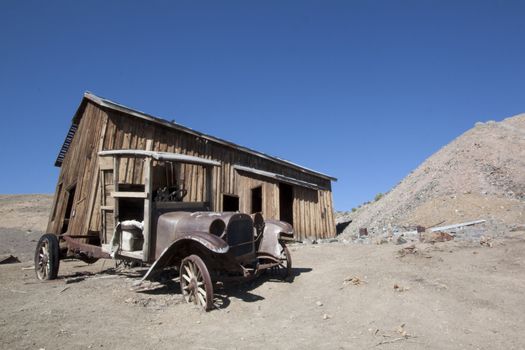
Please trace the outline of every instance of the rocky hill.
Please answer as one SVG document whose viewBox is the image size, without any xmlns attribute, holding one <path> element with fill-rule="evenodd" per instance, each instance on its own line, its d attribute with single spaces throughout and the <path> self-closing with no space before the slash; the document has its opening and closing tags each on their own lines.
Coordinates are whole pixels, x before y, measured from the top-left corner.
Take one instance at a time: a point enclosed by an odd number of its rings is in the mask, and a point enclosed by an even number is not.
<svg viewBox="0 0 525 350">
<path fill-rule="evenodd" d="M 497 122 L 476 123 L 475 127 L 460 136 L 430 157 L 383 197 L 374 202 L 361 207 L 353 213 L 339 213 L 338 222 L 353 220 L 343 231 L 343 238 L 355 237 L 360 228 L 367 228 L 370 236 L 388 234 L 418 225 L 428 227 L 484 219 L 488 222 L 484 225 L 495 234 L 500 234 L 525 223 L 525 113 Z"/>
<path fill-rule="evenodd" d="M 30 194 L 28 195 L 0 195 L 0 255 L 13 255 L 22 261 L 32 260 L 36 244 L 41 235 L 45 232 L 52 202 L 53 195 L 41 194 Z"/>
</svg>

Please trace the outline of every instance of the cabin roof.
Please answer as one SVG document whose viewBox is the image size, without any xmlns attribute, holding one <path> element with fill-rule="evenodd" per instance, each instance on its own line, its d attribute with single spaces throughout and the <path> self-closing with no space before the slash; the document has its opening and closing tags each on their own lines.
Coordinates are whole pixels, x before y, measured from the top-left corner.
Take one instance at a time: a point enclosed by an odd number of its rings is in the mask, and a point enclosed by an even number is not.
<svg viewBox="0 0 525 350">
<path fill-rule="evenodd" d="M 229 147 L 241 152 L 247 153 L 260 158 L 268 160 L 281 165 L 295 169 L 302 172 L 332 181 L 337 181 L 337 179 L 331 176 L 307 168 L 286 160 L 247 148 L 225 140 L 199 132 L 177 123 L 168 121 L 128 107 L 105 98 L 100 97 L 90 92 L 86 92 L 73 118 L 71 126 L 55 162 L 55 166 L 60 167 L 69 148 L 71 142 L 75 134 L 85 107 L 89 101 L 101 107 L 126 114 L 127 115 L 149 121 L 162 126 L 184 132 L 207 140 L 219 144 Z"/>
</svg>

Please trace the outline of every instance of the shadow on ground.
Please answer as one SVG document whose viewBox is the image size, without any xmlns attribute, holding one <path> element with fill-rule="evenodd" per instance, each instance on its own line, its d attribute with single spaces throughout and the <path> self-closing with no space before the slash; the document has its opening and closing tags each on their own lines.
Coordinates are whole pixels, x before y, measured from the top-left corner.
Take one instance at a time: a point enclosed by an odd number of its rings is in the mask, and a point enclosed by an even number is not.
<svg viewBox="0 0 525 350">
<path fill-rule="evenodd" d="M 65 275 L 59 275 L 58 279 L 63 280 L 66 284 L 71 283 L 83 283 L 84 280 L 91 279 L 100 279 L 113 277 L 122 277 L 135 280 L 133 284 L 132 290 L 137 293 L 152 295 L 181 294 L 178 272 L 174 269 L 167 269 L 161 272 L 156 281 L 141 281 L 141 279 L 146 273 L 148 269 L 144 267 L 122 268 L 124 267 L 109 267 L 98 272 L 79 271 Z M 252 292 L 264 283 L 292 283 L 296 278 L 305 273 L 311 272 L 312 268 L 295 267 L 291 269 L 291 274 L 287 277 L 282 276 L 279 271 L 266 270 L 256 277 L 246 280 L 223 282 L 214 282 L 214 303 L 217 309 L 222 309 L 227 308 L 231 302 L 231 298 L 236 298 L 249 303 L 264 300 L 264 297 Z M 74 266 L 76 268 L 82 268 L 86 266 L 82 264 Z"/>
<path fill-rule="evenodd" d="M 249 303 L 264 300 L 264 297 L 254 293 L 253 290 L 266 283 L 292 283 L 294 279 L 302 274 L 313 270 L 310 268 L 292 268 L 290 276 L 284 279 L 278 274 L 272 273 L 272 270 L 267 270 L 257 277 L 247 281 L 224 283 L 226 284 L 216 284 L 215 291 L 215 304 L 218 309 L 223 309 L 229 306 L 231 298 L 236 298 Z"/>
</svg>

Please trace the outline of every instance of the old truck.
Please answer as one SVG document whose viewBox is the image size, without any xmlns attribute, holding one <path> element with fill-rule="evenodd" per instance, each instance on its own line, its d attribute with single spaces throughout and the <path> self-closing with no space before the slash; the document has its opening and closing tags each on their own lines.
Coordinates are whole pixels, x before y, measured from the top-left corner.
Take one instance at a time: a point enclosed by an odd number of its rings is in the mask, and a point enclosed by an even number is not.
<svg viewBox="0 0 525 350">
<path fill-rule="evenodd" d="M 150 267 L 142 280 L 154 280 L 166 267 L 178 270 L 182 294 L 188 303 L 192 303 L 207 311 L 214 307 L 214 283 L 223 280 L 252 278 L 269 269 L 275 270 L 283 277 L 290 276 L 292 261 L 286 243 L 293 240 L 294 233 L 291 224 L 276 220 L 265 220 L 259 212 L 251 215 L 238 212 L 210 212 L 211 189 L 214 183 L 212 168 L 221 164 L 213 160 L 175 153 L 123 149 L 98 152 L 98 168 L 100 172 L 96 197 L 100 202 L 101 231 L 83 235 L 76 235 L 65 228 L 61 234 L 44 234 L 38 242 L 35 254 L 36 277 L 41 280 L 56 279 L 61 259 L 75 258 L 91 263 L 101 258 L 140 263 Z M 194 202 L 184 201 L 189 189 L 183 177 L 187 166 L 200 167 L 205 177 L 202 201 Z M 121 175 L 123 161 L 133 166 L 135 173 L 140 173 L 142 180 L 138 183 L 126 183 Z M 67 219 L 74 214 L 68 206 L 63 224 L 67 229 Z"/>
</svg>

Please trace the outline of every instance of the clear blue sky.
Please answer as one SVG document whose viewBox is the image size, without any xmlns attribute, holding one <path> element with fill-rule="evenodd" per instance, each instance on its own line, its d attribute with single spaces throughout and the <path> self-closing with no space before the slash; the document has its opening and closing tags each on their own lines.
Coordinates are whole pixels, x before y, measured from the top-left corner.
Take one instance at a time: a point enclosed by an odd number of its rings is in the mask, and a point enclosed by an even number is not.
<svg viewBox="0 0 525 350">
<path fill-rule="evenodd" d="M 525 1 L 282 1 L 41 1 L 1 0 L 0 5 L 0 154 L 1 158 L 0 193 L 53 193 L 58 170 L 53 164 L 83 92 L 88 90 L 107 98 L 190 127 L 300 164 L 339 178 L 333 187 L 336 209 L 347 210 L 391 188 L 426 158 L 480 120 L 500 119 L 525 111 Z"/>
</svg>

